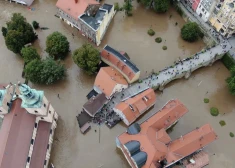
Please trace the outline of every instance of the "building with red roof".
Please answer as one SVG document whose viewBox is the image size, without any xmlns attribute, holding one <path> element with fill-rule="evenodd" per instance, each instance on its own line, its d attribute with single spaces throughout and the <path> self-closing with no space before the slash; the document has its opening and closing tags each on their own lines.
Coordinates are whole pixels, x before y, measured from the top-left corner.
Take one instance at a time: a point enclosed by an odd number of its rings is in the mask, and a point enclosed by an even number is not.
<svg viewBox="0 0 235 168">
<path fill-rule="evenodd" d="M 126 125 L 129 125 L 133 123 L 139 117 L 143 114 L 150 108 L 155 104 L 156 100 L 156 96 L 154 90 L 150 88 L 151 89 L 148 89 L 139 94 L 124 101 L 115 106 L 113 110 L 123 121 Z"/>
<path fill-rule="evenodd" d="M 184 115 L 188 112 L 187 108 L 178 100 L 171 100 L 158 112 L 140 124 L 135 123 L 128 128 L 126 132 L 118 136 L 116 140 L 117 147 L 121 149 L 128 162 L 132 168 L 160 168 L 174 166 L 178 162 L 183 159 L 199 151 L 210 143 L 217 139 L 217 136 L 214 131 L 209 124 L 207 124 L 199 128 L 197 128 L 191 132 L 175 140 L 171 140 L 171 139 L 167 133 L 166 130 L 172 126 Z"/>
<path fill-rule="evenodd" d="M 98 46 L 101 42 L 110 23 L 112 19 L 115 14 L 114 5 L 104 4 L 101 7 L 101 4 L 95 0 L 58 0 L 56 4 L 56 6 L 58 9 L 57 15 L 58 15 L 60 19 L 61 19 L 71 26 L 76 28 L 85 36 L 93 42 Z"/>
<path fill-rule="evenodd" d="M 47 168 L 49 162 L 53 139 L 54 131 L 57 125 L 56 123 L 58 118 L 58 116 L 51 104 L 46 98 L 43 91 L 38 91 L 29 87 L 24 84 L 19 83 L 17 84 L 11 84 L 5 87 L 0 86 L 0 115 L 3 119 L 2 125 L 0 131 L 0 168 Z"/>
</svg>

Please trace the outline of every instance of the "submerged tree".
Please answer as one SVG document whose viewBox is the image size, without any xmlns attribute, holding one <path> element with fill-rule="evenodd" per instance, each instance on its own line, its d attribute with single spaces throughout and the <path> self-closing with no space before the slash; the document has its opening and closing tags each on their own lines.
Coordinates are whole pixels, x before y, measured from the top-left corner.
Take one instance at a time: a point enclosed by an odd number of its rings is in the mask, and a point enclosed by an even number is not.
<svg viewBox="0 0 235 168">
<path fill-rule="evenodd" d="M 168 11 L 170 2 L 168 1 L 170 0 L 154 0 L 154 10 L 159 13 L 164 13 Z"/>
<path fill-rule="evenodd" d="M 84 44 L 83 46 L 78 49 L 74 51 L 73 56 L 72 56 L 75 63 L 88 74 L 91 75 L 97 72 L 98 66 L 98 65 L 100 61 L 99 51 L 90 44 Z"/>
<path fill-rule="evenodd" d="M 145 6 L 146 7 L 150 7 L 153 1 L 154 0 L 138 0 L 138 2 L 139 2 Z"/>
<path fill-rule="evenodd" d="M 23 37 L 24 39 L 24 35 L 20 32 L 15 30 L 12 30 L 8 31 L 8 32 L 5 39 L 5 43 L 8 49 L 14 52 L 15 53 L 20 53 L 21 49 L 24 47 L 25 43 Z"/>
<path fill-rule="evenodd" d="M 25 47 L 21 49 L 21 54 L 26 64 L 30 62 L 35 59 L 40 59 L 40 58 L 39 54 L 38 54 L 36 49 L 32 47 Z"/>
<path fill-rule="evenodd" d="M 226 81 L 228 85 L 229 90 L 232 95 L 235 95 L 235 66 L 233 66 L 230 70 L 231 75 Z"/>
<path fill-rule="evenodd" d="M 59 32 L 55 32 L 51 34 L 47 37 L 46 44 L 46 52 L 50 53 L 49 54 L 49 56 L 53 57 L 55 59 L 64 59 L 67 54 L 68 54 L 69 50 L 69 43 L 66 37 L 60 33 Z"/>
<path fill-rule="evenodd" d="M 190 22 L 188 23 L 187 23 L 182 27 L 181 32 L 181 37 L 185 40 L 191 42 L 192 42 L 196 41 L 199 37 L 203 37 L 203 34 L 200 29 L 198 25 L 196 25 L 198 24 L 194 22 Z"/>
<path fill-rule="evenodd" d="M 132 0 L 125 0 L 123 7 L 123 8 L 125 11 L 125 13 L 127 16 L 131 16 L 132 14 L 133 5 L 132 4 Z"/>
</svg>

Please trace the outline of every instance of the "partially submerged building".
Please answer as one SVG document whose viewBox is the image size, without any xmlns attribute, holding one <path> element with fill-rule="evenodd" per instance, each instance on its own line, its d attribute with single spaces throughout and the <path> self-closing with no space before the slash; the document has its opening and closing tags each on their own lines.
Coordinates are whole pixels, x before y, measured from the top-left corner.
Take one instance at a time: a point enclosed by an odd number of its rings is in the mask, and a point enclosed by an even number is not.
<svg viewBox="0 0 235 168">
<path fill-rule="evenodd" d="M 128 82 L 128 83 L 132 83 L 138 80 L 140 76 L 140 71 L 134 63 L 129 60 L 126 56 L 117 51 L 111 47 L 107 45 L 106 45 L 101 52 L 101 60 L 110 66 L 114 68 L 120 72 L 125 78 Z"/>
<path fill-rule="evenodd" d="M 156 96 L 154 90 L 150 88 L 137 95 L 126 100 L 125 101 L 120 103 L 113 108 L 114 112 L 121 118 L 126 125 L 130 125 L 131 124 L 139 117 L 155 104 L 156 100 Z"/>
<path fill-rule="evenodd" d="M 52 147 L 53 139 L 54 132 L 57 125 L 58 116 L 51 104 L 46 98 L 43 91 L 39 91 L 32 89 L 28 86 L 24 84 L 19 83 L 17 84 L 11 84 L 5 87 L 0 86 L 0 116 L 3 117 L 3 121 L 2 126 L 0 130 L 0 168 L 47 168 L 49 162 L 50 156 L 50 152 Z"/>
<path fill-rule="evenodd" d="M 120 72 L 119 72 L 115 69 L 109 66 L 107 67 L 102 67 L 98 73 L 96 77 L 93 89 L 99 94 L 104 93 L 107 98 L 110 99 L 116 92 L 120 92 L 128 87 L 128 84 L 126 80 Z"/>
<path fill-rule="evenodd" d="M 128 128 L 126 132 L 118 136 L 116 140 L 117 147 L 121 149 L 128 162 L 132 168 L 158 168 L 169 167 L 173 166 L 180 161 L 198 152 L 210 143 L 216 140 L 217 136 L 209 124 L 207 124 L 199 128 L 197 128 L 191 132 L 177 139 L 172 141 L 168 134 L 167 134 L 166 130 L 176 123 L 180 118 L 188 112 L 187 108 L 178 100 L 171 100 L 158 112 L 140 124 L 135 123 Z"/>
<path fill-rule="evenodd" d="M 56 6 L 58 9 L 57 15 L 68 24 L 73 27 L 77 28 L 85 36 L 93 42 L 98 46 L 101 42 L 110 23 L 112 19 L 115 14 L 114 5 L 105 4 L 101 6 L 100 3 L 94 0 L 58 0 L 56 4 Z"/>
<path fill-rule="evenodd" d="M 34 1 L 35 0 L 8 0 L 11 2 L 19 3 L 20 4 L 28 6 L 31 6 Z"/>
</svg>

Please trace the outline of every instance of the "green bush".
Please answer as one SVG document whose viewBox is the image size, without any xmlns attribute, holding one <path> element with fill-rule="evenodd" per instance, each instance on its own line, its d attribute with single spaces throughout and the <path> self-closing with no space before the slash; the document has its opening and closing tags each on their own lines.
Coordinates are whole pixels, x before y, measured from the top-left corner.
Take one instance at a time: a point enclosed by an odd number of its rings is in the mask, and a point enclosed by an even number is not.
<svg viewBox="0 0 235 168">
<path fill-rule="evenodd" d="M 39 23 L 35 21 L 33 21 L 32 24 L 34 29 L 38 29 L 39 27 Z"/>
<path fill-rule="evenodd" d="M 225 126 L 226 124 L 227 123 L 223 120 L 222 120 L 218 123 L 222 126 Z"/>
<path fill-rule="evenodd" d="M 143 81 L 139 79 L 138 82 L 138 83 L 142 83 Z"/>
<path fill-rule="evenodd" d="M 229 136 L 230 134 L 230 137 L 234 137 L 234 133 L 230 132 Z"/>
<path fill-rule="evenodd" d="M 167 46 L 163 46 L 162 48 L 163 50 L 167 50 Z"/>
<path fill-rule="evenodd" d="M 119 3 L 117 2 L 115 3 L 114 4 L 114 10 L 119 11 L 120 10 Z"/>
<path fill-rule="evenodd" d="M 208 98 L 204 98 L 204 103 L 209 103 L 209 99 Z"/>
<path fill-rule="evenodd" d="M 235 62 L 233 58 L 227 53 L 221 58 L 223 59 L 221 59 L 223 64 L 224 64 L 227 69 L 231 70 L 232 67 L 235 66 Z"/>
<path fill-rule="evenodd" d="M 162 42 L 162 38 L 161 37 L 157 37 L 155 40 L 155 42 L 160 43 Z"/>
<path fill-rule="evenodd" d="M 155 35 L 155 31 L 151 29 L 149 29 L 147 33 L 151 36 Z"/>
<path fill-rule="evenodd" d="M 181 29 L 181 36 L 185 41 L 192 42 L 196 41 L 198 38 L 202 36 L 202 33 L 198 25 L 196 24 L 198 23 L 193 22 L 189 22 L 185 24 Z"/>
<path fill-rule="evenodd" d="M 35 59 L 40 59 L 40 58 L 39 54 L 38 54 L 36 49 L 32 47 L 23 47 L 21 50 L 21 54 L 26 64 L 30 62 Z"/>
<path fill-rule="evenodd" d="M 219 111 L 216 107 L 212 107 L 210 110 L 210 112 L 212 116 L 218 116 L 219 115 Z"/>
</svg>

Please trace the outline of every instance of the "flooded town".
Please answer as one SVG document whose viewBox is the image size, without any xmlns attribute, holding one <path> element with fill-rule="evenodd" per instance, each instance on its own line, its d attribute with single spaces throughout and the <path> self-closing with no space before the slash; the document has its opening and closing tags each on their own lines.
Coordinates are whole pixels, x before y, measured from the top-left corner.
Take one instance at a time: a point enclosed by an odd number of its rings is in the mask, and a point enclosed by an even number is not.
<svg viewBox="0 0 235 168">
<path fill-rule="evenodd" d="M 232 58 L 235 46 L 234 33 L 219 29 L 217 33 L 216 15 L 212 14 L 204 17 L 201 6 L 205 5 L 205 0 L 198 0 L 196 6 L 190 7 L 189 1 L 178 2 L 189 14 L 180 15 L 175 5 L 169 5 L 169 9 L 163 13 L 157 13 L 151 7 L 147 7 L 136 1 L 127 1 L 104 0 L 100 2 L 93 0 L 48 0 L 35 0 L 30 4 L 21 5 L 20 2 L 27 2 L 31 0 L 22 0 L 18 3 L 2 0 L 0 4 L 0 25 L 7 28 L 6 36 L 0 34 L 0 71 L 0 168 L 78 168 L 145 168 L 182 167 L 234 168 L 235 162 L 235 140 L 234 136 L 235 130 L 235 107 L 234 103 L 235 99 L 227 80 L 233 73 L 224 63 L 225 56 Z M 12 31 L 6 23 L 10 21 L 14 13 L 20 13 L 30 24 L 34 21 L 39 22 L 40 28 L 34 30 L 39 38 L 29 44 L 35 48 L 41 59 L 46 59 L 49 55 L 47 39 L 54 32 L 58 32 L 65 36 L 69 43 L 69 51 L 64 59 L 59 61 L 66 69 L 65 77 L 55 82 L 44 84 L 30 78 L 38 76 L 27 74 L 27 68 L 32 62 L 27 63 L 23 58 L 23 51 L 16 53 L 7 46 L 8 33 Z M 77 50 L 87 45 L 99 54 L 99 66 L 92 74 L 88 74 L 87 69 L 79 67 L 83 59 L 75 59 L 76 54 L 83 53 Z M 193 16 L 205 36 L 193 42 L 186 41 L 181 36 L 183 26 L 190 21 L 195 21 L 189 18 Z M 234 2 L 229 0 L 211 2 L 214 4 L 208 6 L 221 10 L 226 7 L 234 8 Z M 120 7 L 130 2 L 133 6 L 130 17 L 125 10 L 113 9 L 117 2 Z M 148 34 L 149 30 L 154 30 L 154 35 Z M 74 20 L 72 14 L 76 15 L 79 21 Z M 98 13 L 93 17 L 89 16 L 95 11 Z M 156 37 L 161 37 L 161 42 L 157 42 Z M 90 56 L 96 52 L 89 52 Z M 219 113 L 215 115 L 213 109 Z"/>
</svg>

